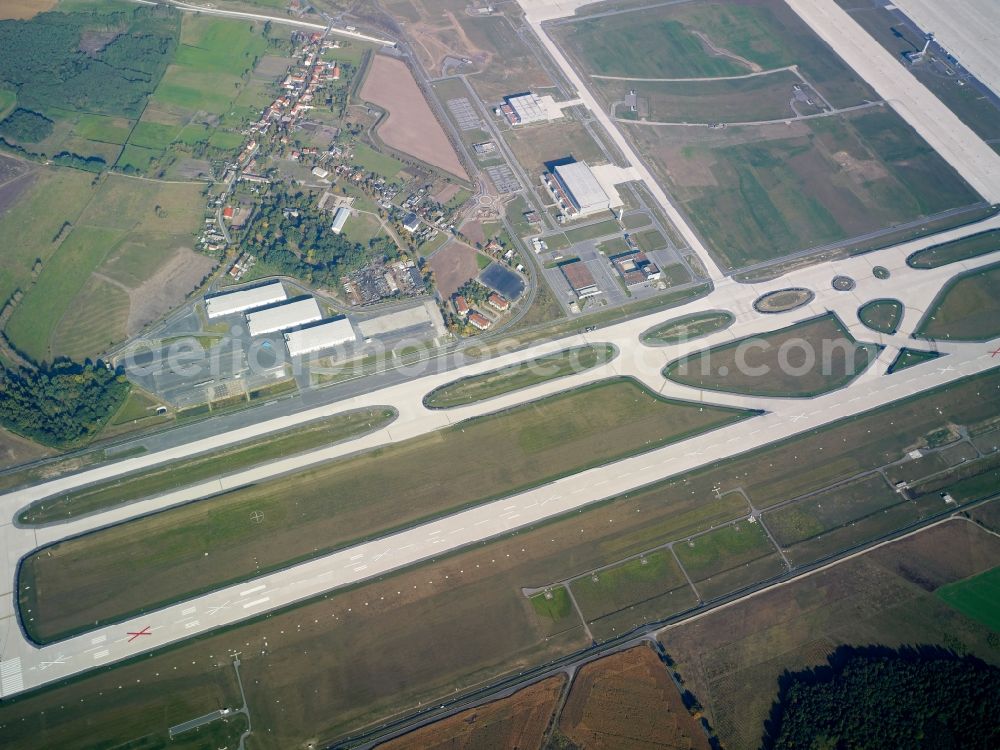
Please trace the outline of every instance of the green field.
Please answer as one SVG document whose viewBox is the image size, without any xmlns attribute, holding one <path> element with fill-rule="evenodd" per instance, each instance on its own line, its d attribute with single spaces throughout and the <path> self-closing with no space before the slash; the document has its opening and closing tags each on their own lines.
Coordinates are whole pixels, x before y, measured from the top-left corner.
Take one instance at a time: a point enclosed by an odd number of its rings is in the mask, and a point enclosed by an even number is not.
<svg viewBox="0 0 1000 750">
<path fill-rule="evenodd" d="M 183 461 L 170 463 L 142 473 L 107 482 L 94 484 L 68 494 L 33 502 L 18 515 L 19 522 L 26 525 L 45 524 L 103 510 L 131 500 L 149 497 L 274 460 L 330 445 L 384 427 L 395 417 L 389 409 L 367 409 L 349 412 L 308 424 L 289 433 L 282 433 L 248 445 L 225 449 Z M 115 424 L 149 416 L 149 403 L 134 403 L 130 401 L 123 406 L 122 413 L 115 416 Z"/>
<path fill-rule="evenodd" d="M 863 371 L 877 355 L 879 349 L 875 345 L 857 342 L 833 312 L 782 329 L 720 345 L 673 361 L 664 368 L 664 376 L 679 383 L 705 389 L 764 396 L 810 397 L 841 388 Z"/>
<path fill-rule="evenodd" d="M 448 512 L 521 490 L 582 469 L 655 448 L 744 418 L 753 413 L 662 399 L 628 379 L 604 381 L 353 457 L 305 469 L 292 476 L 265 481 L 56 545 L 27 559 L 21 569 L 23 607 L 35 613 L 28 627 L 37 638 L 48 639 L 92 625 L 95 619 L 113 620 L 128 613 L 273 569 Z M 257 510 L 264 515 L 261 524 L 247 520 Z M 210 552 L 214 565 L 204 566 L 204 552 Z"/>
<path fill-rule="evenodd" d="M 366 172 L 374 173 L 391 182 L 404 167 L 402 163 L 391 156 L 377 152 L 369 146 L 361 143 L 354 145 L 354 156 L 351 162 Z"/>
<path fill-rule="evenodd" d="M 93 176 L 82 171 L 54 168 L 42 168 L 36 172 L 34 184 L 0 217 L 0 234 L 4 239 L 0 269 L 0 298 L 7 300 L 18 290 L 27 291 L 31 287 L 37 260 L 42 260 L 42 269 L 59 247 L 58 239 L 67 225 L 75 224 L 84 208 L 97 191 L 92 184 Z"/>
<path fill-rule="evenodd" d="M 447 408 L 459 406 L 487 399 L 596 367 L 613 359 L 616 353 L 614 347 L 607 345 L 598 346 L 594 345 L 567 350 L 479 375 L 471 376 L 436 388 L 424 397 L 424 404 L 430 408 Z"/>
<path fill-rule="evenodd" d="M 1000 263 L 977 270 L 968 272 L 953 279 L 939 294 L 917 328 L 915 335 L 924 338 L 963 341 L 987 341 L 1000 335 Z"/>
<path fill-rule="evenodd" d="M 752 72 L 798 65 L 804 75 L 837 107 L 850 106 L 877 97 L 828 47 L 819 42 L 815 35 L 788 6 L 776 0 L 752 0 L 746 3 L 693 2 L 655 7 L 563 24 L 554 27 L 555 38 L 576 58 L 587 73 L 628 77 L 665 78 L 718 77 L 744 75 Z"/>
<path fill-rule="evenodd" d="M 669 550 L 659 550 L 621 564 L 577 578 L 570 584 L 575 598 L 585 618 L 589 621 L 595 620 L 649 599 L 655 598 L 686 585 L 683 573 Z"/>
<path fill-rule="evenodd" d="M 1000 228 L 968 236 L 958 240 L 929 247 L 911 254 L 907 259 L 907 263 L 911 268 L 926 269 L 936 268 L 947 264 L 977 257 L 1000 250 Z"/>
<path fill-rule="evenodd" d="M 940 588 L 935 592 L 950 606 L 996 632 L 1000 632 L 1000 566 L 986 572 Z"/>
<path fill-rule="evenodd" d="M 717 596 L 783 572 L 785 567 L 761 524 L 742 520 L 716 529 L 685 542 L 680 542 L 673 546 L 678 558 L 705 601 Z"/>
<path fill-rule="evenodd" d="M 622 102 L 633 89 L 648 109 L 648 115 L 641 118 L 653 122 L 678 123 L 727 123 L 750 122 L 786 119 L 795 115 L 789 104 L 793 94 L 793 86 L 801 84 L 801 79 L 790 71 L 782 70 L 774 74 L 745 78 L 701 81 L 658 81 L 593 79 L 594 85 L 608 103 Z M 620 117 L 631 115 L 620 103 L 615 113 Z"/>
<path fill-rule="evenodd" d="M 719 310 L 700 313 L 696 313 L 672 320 L 648 330 L 639 337 L 644 344 L 657 346 L 675 344 L 703 337 L 727 328 L 735 322 L 735 317 L 731 312 Z"/>
<path fill-rule="evenodd" d="M 182 245 L 190 245 L 202 218 L 203 201 L 200 184 L 169 184 L 135 180 L 119 175 L 107 175 L 97 181 L 74 170 L 58 170 L 43 178 L 42 185 L 48 192 L 29 191 L 0 222 L 0 233 L 10 229 L 9 237 L 20 243 L 8 251 L 19 254 L 3 265 L 11 283 L 26 292 L 5 329 L 15 346 L 39 362 L 59 354 L 80 358 L 97 355 L 124 338 L 130 303 L 127 291 L 91 274 L 96 270 L 130 286 L 134 285 L 117 276 L 116 262 L 124 254 L 142 255 L 127 264 L 141 276 L 133 279 L 136 288 Z M 11 226 L 37 210 L 33 225 Z M 32 284 L 37 258 L 42 261 Z"/>
<path fill-rule="evenodd" d="M 858 312 L 859 318 L 864 325 L 874 331 L 891 335 L 896 333 L 903 316 L 904 309 L 902 303 L 894 299 L 878 299 L 867 303 L 860 308 Z"/>
<path fill-rule="evenodd" d="M 851 113 L 770 126 L 730 128 L 703 134 L 656 125 L 625 126 L 641 152 L 649 155 L 654 171 L 680 202 L 726 268 L 737 269 L 778 259 L 794 252 L 819 247 L 979 202 L 979 197 L 942 158 L 927 145 L 900 117 L 887 108 L 872 108 Z M 948 220 L 954 226 L 969 220 L 957 215 Z"/>
<path fill-rule="evenodd" d="M 575 243 L 586 240 L 590 240 L 605 236 L 616 234 L 621 234 L 622 230 L 617 221 L 613 219 L 606 220 L 585 226 L 568 229 L 565 233 L 571 243 Z"/>
<path fill-rule="evenodd" d="M 892 374 L 906 369 L 912 366 L 936 359 L 942 355 L 938 352 L 918 350 L 909 348 L 902 348 L 897 357 L 887 370 L 887 374 Z"/>
<path fill-rule="evenodd" d="M 823 556 L 868 540 L 920 518 L 922 506 L 908 501 L 892 489 L 881 476 L 875 475 L 802 499 L 763 514 L 762 519 L 790 560 L 797 565 L 811 562 Z"/>
</svg>

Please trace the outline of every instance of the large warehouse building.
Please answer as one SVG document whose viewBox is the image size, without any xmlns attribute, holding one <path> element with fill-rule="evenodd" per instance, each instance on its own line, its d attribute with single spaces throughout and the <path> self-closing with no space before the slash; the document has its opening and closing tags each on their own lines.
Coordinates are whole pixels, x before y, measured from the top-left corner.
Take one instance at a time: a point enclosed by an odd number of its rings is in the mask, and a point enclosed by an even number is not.
<svg viewBox="0 0 1000 750">
<path fill-rule="evenodd" d="M 611 209 L 611 200 L 585 162 L 572 162 L 554 167 L 545 177 L 547 185 L 565 213 L 575 216 L 586 216 Z"/>
<path fill-rule="evenodd" d="M 578 260 L 560 266 L 561 271 L 572 289 L 579 299 L 595 296 L 602 293 L 589 269 L 587 267 L 584 262 Z"/>
<path fill-rule="evenodd" d="M 246 318 L 251 336 L 257 336 L 291 328 L 320 320 L 322 316 L 318 303 L 313 297 L 306 298 L 247 313 Z"/>
<path fill-rule="evenodd" d="M 286 300 L 287 296 L 281 282 L 275 281 L 270 283 L 247 289 L 224 293 L 205 298 L 205 302 L 207 315 L 210 319 L 241 312 Z"/>
<path fill-rule="evenodd" d="M 300 356 L 324 349 L 331 348 L 345 343 L 354 342 L 356 338 L 352 325 L 346 317 L 341 316 L 298 330 L 285 333 L 284 337 L 290 356 Z"/>
<path fill-rule="evenodd" d="M 341 233 L 347 220 L 350 216 L 350 209 L 344 206 L 340 206 L 337 210 L 334 216 L 330 230 L 337 234 Z"/>
</svg>

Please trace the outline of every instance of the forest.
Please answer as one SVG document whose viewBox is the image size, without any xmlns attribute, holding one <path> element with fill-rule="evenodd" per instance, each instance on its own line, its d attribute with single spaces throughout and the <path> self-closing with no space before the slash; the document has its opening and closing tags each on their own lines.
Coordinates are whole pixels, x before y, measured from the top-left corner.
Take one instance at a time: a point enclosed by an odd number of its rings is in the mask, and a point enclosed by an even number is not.
<svg viewBox="0 0 1000 750">
<path fill-rule="evenodd" d="M 343 276 L 363 266 L 375 257 L 394 258 L 398 253 L 395 243 L 384 237 L 375 237 L 366 246 L 349 240 L 345 235 L 331 232 L 332 215 L 315 208 L 315 195 L 302 192 L 292 192 L 282 187 L 276 187 L 274 192 L 263 199 L 246 234 L 242 247 L 276 272 L 297 278 L 319 286 L 336 287 Z"/>
<path fill-rule="evenodd" d="M 17 108 L 6 118 L 0 122 L 0 136 L 8 137 L 18 141 L 24 141 L 34 143 L 45 139 L 53 131 L 53 121 L 41 114 L 21 108 Z"/>
<path fill-rule="evenodd" d="M 940 750 L 947 748 L 1000 748 L 1000 669 L 970 656 L 961 656 L 936 646 L 894 649 L 880 647 L 856 648 L 842 647 L 830 657 L 830 665 L 783 676 L 780 697 L 773 710 L 764 747 L 779 750 L 795 750 L 802 748 L 924 748 Z"/>
<path fill-rule="evenodd" d="M 16 92 L 18 105 L 26 109 L 47 113 L 51 108 L 132 117 L 137 117 L 162 76 L 176 48 L 180 25 L 180 14 L 164 5 L 112 12 L 41 13 L 29 20 L 0 20 L 0 82 Z"/>
<path fill-rule="evenodd" d="M 48 446 L 59 448 L 71 447 L 95 435 L 120 407 L 129 393 L 131 387 L 124 376 L 109 369 L 101 362 L 81 364 L 64 359 L 49 365 L 43 365 L 37 370 L 0 369 L 0 424 L 10 430 Z"/>
</svg>

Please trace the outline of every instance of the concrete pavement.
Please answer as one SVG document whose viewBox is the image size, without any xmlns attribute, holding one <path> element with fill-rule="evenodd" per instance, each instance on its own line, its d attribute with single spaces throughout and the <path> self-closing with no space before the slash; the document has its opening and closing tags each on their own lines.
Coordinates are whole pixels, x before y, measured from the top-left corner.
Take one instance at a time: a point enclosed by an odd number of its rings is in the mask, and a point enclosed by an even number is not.
<svg viewBox="0 0 1000 750">
<path fill-rule="evenodd" d="M 238 473 L 221 480 L 226 487 L 237 486 L 366 447 L 422 434 L 454 421 L 489 412 L 612 375 L 629 374 L 667 396 L 766 410 L 764 415 L 660 449 L 594 469 L 265 576 L 39 649 L 26 641 L 15 623 L 13 584 L 1 601 L 4 631 L 2 695 L 7 696 L 347 585 L 537 522 L 822 425 L 999 364 L 987 352 L 989 344 L 938 344 L 948 357 L 921 365 L 887 381 L 882 375 L 891 358 L 885 356 L 843 390 L 813 399 L 757 398 L 701 391 L 663 380 L 659 370 L 672 358 L 736 338 L 765 332 L 833 309 L 861 340 L 879 339 L 857 320 L 857 308 L 870 299 L 888 296 L 901 298 L 907 309 L 902 332 L 890 338 L 897 348 L 919 321 L 921 309 L 955 273 L 995 262 L 996 254 L 926 272 L 907 268 L 907 254 L 932 242 L 926 239 L 877 254 L 878 262 L 893 271 L 890 281 L 879 281 L 870 273 L 875 258 L 863 257 L 804 269 L 777 281 L 751 286 L 726 283 L 709 296 L 683 308 L 637 318 L 595 333 L 593 340 L 615 342 L 622 354 L 604 367 L 482 402 L 446 411 L 429 411 L 420 403 L 424 394 L 446 381 L 585 342 L 585 337 L 575 336 L 451 372 L 418 379 L 323 409 L 337 411 L 368 404 L 391 404 L 400 411 L 400 423 L 366 437 Z M 6 581 L 12 582 L 17 560 L 38 545 L 173 504 L 218 487 L 203 486 L 38 530 L 4 526 Z M 679 346 L 649 347 L 637 344 L 641 331 L 684 313 L 719 308 L 732 310 L 740 321 L 728 330 Z M 760 294 L 791 285 L 813 288 L 818 296 L 810 305 L 782 315 L 764 315 L 754 311 L 753 302 Z M 5 516 L 23 505 L 26 494 L 46 493 L 44 484 L 27 493 L 12 493 L 0 498 Z M 854 276 L 858 287 L 851 293 L 835 292 L 829 284 L 835 272 Z M 103 474 L 133 459 L 47 484 L 65 489 L 88 474 Z M 129 641 L 127 634 L 150 625 L 152 635 Z M 154 462 L 162 457 L 146 456 L 138 458 Z"/>
</svg>

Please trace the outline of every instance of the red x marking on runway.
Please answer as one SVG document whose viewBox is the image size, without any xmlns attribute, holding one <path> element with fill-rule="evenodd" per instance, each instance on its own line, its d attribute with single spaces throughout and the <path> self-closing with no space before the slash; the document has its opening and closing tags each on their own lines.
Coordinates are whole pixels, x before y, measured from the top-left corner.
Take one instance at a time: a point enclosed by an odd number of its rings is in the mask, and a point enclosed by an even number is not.
<svg viewBox="0 0 1000 750">
<path fill-rule="evenodd" d="M 129 637 L 128 642 L 130 643 L 140 636 L 148 635 L 151 636 L 151 626 L 146 626 L 139 631 L 131 632 L 126 632 Z"/>
<path fill-rule="evenodd" d="M 990 353 L 993 358 L 1000 356 L 1000 348 L 998 348 L 998 349 L 991 352 Z"/>
</svg>

